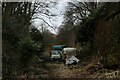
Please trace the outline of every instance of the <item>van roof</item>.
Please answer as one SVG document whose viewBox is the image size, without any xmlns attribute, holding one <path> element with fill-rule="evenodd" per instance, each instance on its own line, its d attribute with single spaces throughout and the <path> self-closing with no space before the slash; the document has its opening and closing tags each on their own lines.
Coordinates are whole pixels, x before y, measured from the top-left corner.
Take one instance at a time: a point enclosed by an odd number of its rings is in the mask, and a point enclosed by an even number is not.
<svg viewBox="0 0 120 80">
<path fill-rule="evenodd" d="M 67 46 L 63 45 L 55 45 L 51 47 L 53 48 L 52 49 L 54 50 L 59 49 L 57 50 L 61 50 Z"/>
</svg>

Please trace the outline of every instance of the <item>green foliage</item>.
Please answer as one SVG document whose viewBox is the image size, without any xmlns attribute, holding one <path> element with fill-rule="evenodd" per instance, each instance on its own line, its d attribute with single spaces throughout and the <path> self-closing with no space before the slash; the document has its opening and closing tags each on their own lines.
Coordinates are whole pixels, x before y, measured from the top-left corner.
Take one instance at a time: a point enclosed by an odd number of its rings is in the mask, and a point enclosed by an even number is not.
<svg viewBox="0 0 120 80">
<path fill-rule="evenodd" d="M 42 43 L 33 41 L 30 37 L 26 37 L 26 38 L 20 40 L 18 47 L 18 50 L 21 55 L 21 56 L 20 60 L 23 65 L 23 67 L 27 67 L 29 64 L 29 63 L 34 55 L 37 53 L 40 53 L 42 45 Z"/>
<path fill-rule="evenodd" d="M 2 35 L 3 35 L 2 39 L 3 43 L 2 44 L 3 46 L 4 44 L 2 53 L 3 55 L 2 59 L 3 63 L 3 77 L 11 77 L 13 78 L 20 75 L 18 73 L 21 68 L 22 65 L 22 67 L 26 67 L 28 66 L 30 61 L 34 55 L 37 55 L 41 53 L 41 48 L 43 45 L 41 41 L 42 39 L 42 37 L 40 33 L 41 32 L 36 29 L 34 30 L 38 32 L 32 32 L 32 34 L 29 33 L 30 21 L 34 13 L 35 8 L 31 6 L 32 3 L 28 2 L 20 2 L 16 3 L 16 2 L 11 3 L 7 2 L 3 2 L 2 5 L 2 28 Z M 26 37 L 29 36 L 30 34 L 30 37 Z"/>
<path fill-rule="evenodd" d="M 31 28 L 29 32 L 32 39 L 33 40 L 36 42 L 41 41 L 43 39 L 43 35 L 41 33 L 37 28 L 33 27 L 34 28 Z"/>
</svg>

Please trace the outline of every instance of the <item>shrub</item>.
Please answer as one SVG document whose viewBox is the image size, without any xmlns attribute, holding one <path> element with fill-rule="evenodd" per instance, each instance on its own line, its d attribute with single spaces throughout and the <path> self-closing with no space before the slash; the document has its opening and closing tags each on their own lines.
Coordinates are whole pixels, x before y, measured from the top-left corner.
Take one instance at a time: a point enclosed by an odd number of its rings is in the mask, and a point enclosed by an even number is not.
<svg viewBox="0 0 120 80">
<path fill-rule="evenodd" d="M 20 59 L 22 66 L 22 67 L 26 68 L 24 67 L 28 67 L 29 63 L 33 57 L 34 55 L 38 54 L 39 51 L 41 51 L 42 45 L 42 43 L 33 41 L 30 37 L 26 37 L 26 38 L 20 40 L 18 48 L 19 53 L 21 54 Z"/>
</svg>

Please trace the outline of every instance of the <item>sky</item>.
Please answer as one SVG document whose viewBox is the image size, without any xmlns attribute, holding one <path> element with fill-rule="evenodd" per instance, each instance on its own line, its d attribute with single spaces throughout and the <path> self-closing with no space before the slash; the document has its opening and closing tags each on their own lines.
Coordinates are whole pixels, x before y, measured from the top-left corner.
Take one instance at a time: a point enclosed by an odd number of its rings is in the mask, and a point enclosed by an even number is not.
<svg viewBox="0 0 120 80">
<path fill-rule="evenodd" d="M 54 27 L 56 27 L 55 30 L 46 24 L 45 24 L 43 20 L 39 19 L 34 20 L 33 25 L 35 25 L 40 31 L 41 27 L 41 24 L 48 26 L 45 28 L 48 28 L 50 31 L 51 32 L 54 34 L 57 34 L 58 32 L 58 28 L 62 23 L 64 19 L 64 15 L 63 15 L 65 11 L 65 6 L 67 6 L 67 4 L 66 0 L 60 0 L 57 5 L 52 8 L 51 7 L 51 11 L 52 13 L 58 15 L 54 17 L 51 17 L 49 22 L 49 19 L 44 15 L 42 15 L 36 14 L 45 20 L 48 24 Z"/>
<path fill-rule="evenodd" d="M 51 33 L 56 34 L 58 33 L 58 29 L 59 27 L 62 23 L 64 19 L 64 15 L 63 15 L 66 9 L 65 8 L 67 5 L 68 0 L 55 0 L 58 1 L 58 4 L 52 8 L 51 7 L 51 12 L 57 15 L 58 16 L 52 17 L 51 16 L 50 20 L 44 15 L 40 15 L 38 14 L 36 15 L 42 18 L 50 25 L 54 27 L 56 27 L 56 29 L 55 30 L 46 24 L 45 24 L 43 20 L 39 19 L 37 19 L 33 21 L 33 25 L 35 25 L 40 31 L 41 29 L 41 24 L 45 25 L 46 27 L 44 28 L 48 28 L 46 29 L 50 30 Z M 85 0 L 87 1 L 99 1 L 101 0 Z M 86 1 L 84 0 L 79 0 L 79 1 L 83 2 L 81 1 Z M 75 1 L 77 1 L 77 0 L 72 0 Z M 51 0 L 47 0 L 49 1 Z M 71 0 L 69 0 L 71 1 L 73 1 Z"/>
</svg>

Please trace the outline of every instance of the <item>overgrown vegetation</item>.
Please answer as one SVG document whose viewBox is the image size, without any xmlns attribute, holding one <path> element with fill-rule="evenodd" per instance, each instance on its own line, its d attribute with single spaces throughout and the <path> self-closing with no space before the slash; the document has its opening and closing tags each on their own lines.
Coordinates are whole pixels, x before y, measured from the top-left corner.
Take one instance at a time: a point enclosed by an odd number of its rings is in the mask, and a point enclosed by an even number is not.
<svg viewBox="0 0 120 80">
<path fill-rule="evenodd" d="M 58 31 L 59 31 L 57 35 L 53 34 L 47 29 L 46 30 L 46 25 L 40 25 L 42 29 L 37 28 L 35 25 L 31 24 L 33 20 L 40 19 L 44 22 L 50 27 L 54 29 L 54 27 L 48 24 L 46 20 L 42 19 L 40 14 L 45 15 L 50 19 L 52 17 L 56 15 L 51 13 L 50 12 L 50 8 L 55 5 L 57 4 L 55 3 L 50 3 L 52 4 L 42 2 L 38 3 L 22 2 L 12 2 L 14 3 L 4 2 L 2 4 L 2 36 L 3 34 L 2 41 L 2 66 L 3 78 L 13 78 L 30 77 L 34 75 L 36 75 L 40 77 L 40 79 L 43 72 L 47 73 L 47 77 L 54 67 L 58 67 L 57 68 L 53 70 L 59 71 L 55 74 L 56 72 L 54 71 L 49 77 L 57 75 L 58 76 L 64 72 L 64 70 L 66 71 L 66 74 L 60 76 L 64 76 L 70 73 L 76 75 L 71 75 L 74 76 L 80 76 L 86 74 L 85 76 L 89 74 L 90 75 L 92 75 L 88 77 L 95 77 L 95 78 L 99 77 L 102 78 L 110 76 L 106 74 L 103 73 L 111 72 L 114 76 L 114 73 L 118 78 L 120 73 L 120 72 L 115 73 L 117 72 L 114 70 L 119 70 L 120 66 L 120 32 L 120 2 L 116 3 L 112 3 L 106 2 L 108 3 L 86 2 L 77 2 L 72 1 L 74 2 L 68 2 L 68 6 L 66 7 L 66 11 L 64 15 L 64 20 Z M 65 66 L 60 63 L 51 63 L 48 58 L 48 54 L 46 58 L 46 56 L 49 52 L 50 47 L 55 44 L 61 44 L 69 46 L 76 47 L 77 49 L 77 56 L 80 60 L 80 64 L 76 65 L 78 69 L 73 70 L 65 69 L 64 68 Z M 44 67 L 47 71 L 42 71 Z M 61 68 L 58 70 L 59 66 Z"/>
<path fill-rule="evenodd" d="M 75 37 L 71 35 L 72 34 L 70 31 L 74 32 L 75 30 L 76 38 L 77 39 L 72 41 L 74 41 L 74 46 L 78 47 L 81 51 L 79 52 L 78 56 L 84 63 L 84 60 L 88 60 L 93 57 L 98 56 L 98 60 L 99 58 L 102 65 L 103 63 L 103 67 L 108 69 L 114 68 L 118 69 L 119 63 L 119 38 L 119 27 L 120 27 L 119 23 L 120 15 L 119 10 L 120 12 L 119 6 L 120 8 L 119 2 L 117 3 L 83 3 L 79 2 L 73 3 L 75 2 L 71 2 L 70 1 L 69 6 L 66 12 L 65 19 L 63 27 L 63 29 L 60 33 L 60 35 L 62 35 L 66 34 L 66 35 L 70 34 L 70 35 L 75 38 Z M 67 38 L 62 37 L 67 41 L 71 40 L 72 39 L 68 36 L 67 37 Z M 65 33 L 61 32 L 64 30 Z M 93 4 L 95 5 L 90 5 Z M 84 13 L 85 12 L 87 13 Z"/>
<path fill-rule="evenodd" d="M 29 2 L 3 2 L 2 5 L 2 36 L 3 34 L 2 43 L 3 52 L 2 55 L 3 55 L 2 59 L 3 67 L 2 65 L 3 78 L 21 78 L 22 76 L 27 77 L 35 75 L 37 73 L 34 73 L 36 71 L 34 67 L 39 66 L 39 60 L 42 55 L 43 55 L 44 49 L 45 48 L 49 46 L 50 47 L 49 45 L 52 45 L 53 41 L 53 35 L 49 30 L 45 28 L 46 26 L 47 25 L 41 26 L 44 29 L 40 30 L 33 24 L 33 23 L 35 19 L 40 19 L 44 21 L 48 26 L 52 28 L 44 19 L 37 15 L 40 14 L 45 15 L 50 17 L 51 16 L 56 16 L 52 14 L 51 15 L 49 8 L 50 8 L 57 4 L 55 2 L 51 2 L 51 4 L 50 4 L 46 2 L 33 2 L 35 3 Z M 34 72 L 32 74 L 32 71 Z M 33 70 L 31 71 L 29 70 Z"/>
<path fill-rule="evenodd" d="M 33 15 L 35 11 L 34 7 L 32 7 L 33 4 L 29 2 L 21 3 L 23 2 L 17 3 L 12 2 L 14 3 L 3 2 L 2 5 L 2 10 L 3 16 L 2 20 L 3 28 L 3 43 L 2 41 L 3 49 L 3 59 L 2 57 L 3 63 L 3 78 L 12 78 L 20 76 L 19 74 L 23 75 L 21 71 L 22 69 L 24 73 L 25 73 L 23 69 L 26 68 L 26 69 L 29 68 L 30 65 L 29 64 L 35 55 L 40 56 L 40 55 L 42 51 L 43 45 L 42 40 L 43 38 L 41 33 L 38 29 L 34 27 L 30 27 L 30 20 L 31 20 Z"/>
</svg>

